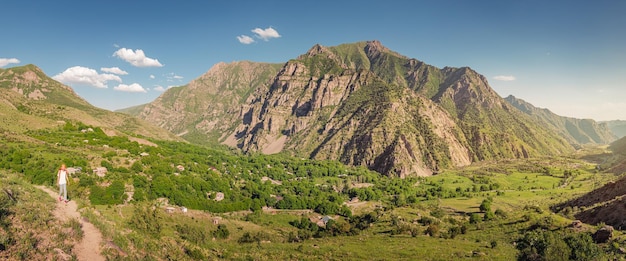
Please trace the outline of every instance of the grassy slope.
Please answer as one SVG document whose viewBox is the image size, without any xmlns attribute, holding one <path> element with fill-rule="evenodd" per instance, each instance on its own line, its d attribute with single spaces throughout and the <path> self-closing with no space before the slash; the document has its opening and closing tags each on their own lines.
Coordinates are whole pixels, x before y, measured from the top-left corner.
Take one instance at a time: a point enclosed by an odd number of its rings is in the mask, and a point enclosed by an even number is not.
<svg viewBox="0 0 626 261">
<path fill-rule="evenodd" d="M 83 237 L 79 221 L 74 219 L 66 222 L 61 222 L 55 219 L 52 213 L 55 206 L 54 200 L 44 192 L 25 182 L 16 174 L 0 169 L 0 259 L 5 260 L 19 259 L 24 260 L 58 260 L 66 255 L 75 258 L 71 248 Z"/>
</svg>

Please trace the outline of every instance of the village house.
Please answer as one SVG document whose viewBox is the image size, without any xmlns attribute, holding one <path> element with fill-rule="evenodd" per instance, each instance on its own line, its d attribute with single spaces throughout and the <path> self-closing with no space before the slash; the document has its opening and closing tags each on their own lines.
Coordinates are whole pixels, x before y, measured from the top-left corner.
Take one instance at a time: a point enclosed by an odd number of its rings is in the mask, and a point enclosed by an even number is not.
<svg viewBox="0 0 626 261">
<path fill-rule="evenodd" d="M 93 172 L 94 174 L 100 177 L 104 177 L 106 175 L 107 171 L 108 171 L 106 167 L 98 167 L 93 170 Z"/>
</svg>

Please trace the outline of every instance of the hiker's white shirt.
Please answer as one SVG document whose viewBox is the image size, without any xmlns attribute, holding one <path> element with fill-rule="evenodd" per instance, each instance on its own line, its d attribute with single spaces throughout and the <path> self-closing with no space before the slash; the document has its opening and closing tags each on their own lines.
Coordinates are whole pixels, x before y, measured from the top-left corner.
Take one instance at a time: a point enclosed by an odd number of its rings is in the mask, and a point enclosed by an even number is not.
<svg viewBox="0 0 626 261">
<path fill-rule="evenodd" d="M 66 180 L 67 173 L 66 170 L 60 170 L 59 173 L 59 185 L 66 184 L 67 181 Z"/>
</svg>

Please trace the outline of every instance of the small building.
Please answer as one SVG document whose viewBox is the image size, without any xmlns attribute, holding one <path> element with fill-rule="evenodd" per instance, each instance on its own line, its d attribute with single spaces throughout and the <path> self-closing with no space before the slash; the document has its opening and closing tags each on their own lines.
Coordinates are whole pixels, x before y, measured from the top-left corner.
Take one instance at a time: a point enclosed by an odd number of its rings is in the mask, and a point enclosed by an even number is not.
<svg viewBox="0 0 626 261">
<path fill-rule="evenodd" d="M 220 221 L 222 218 L 218 216 L 214 217 L 213 217 L 212 221 L 214 225 L 219 225 Z"/>
<path fill-rule="evenodd" d="M 333 219 L 329 216 L 325 216 L 321 218 L 321 220 L 325 226 L 330 220 L 331 220 Z"/>
<path fill-rule="evenodd" d="M 83 170 L 79 167 L 70 167 L 66 168 L 67 173 L 70 175 L 76 174 L 77 173 L 81 173 L 81 170 Z"/>
<path fill-rule="evenodd" d="M 182 207 L 180 208 L 182 213 L 187 213 L 188 209 L 186 207 Z"/>
<path fill-rule="evenodd" d="M 185 167 L 181 165 L 177 165 L 176 168 L 180 171 L 184 171 L 185 169 Z"/>
<path fill-rule="evenodd" d="M 166 213 L 173 213 L 175 209 L 174 207 L 166 207 L 165 210 Z"/>
<path fill-rule="evenodd" d="M 94 174 L 100 177 L 104 177 L 108 171 L 106 167 L 98 167 L 93 170 L 93 172 Z"/>
<path fill-rule="evenodd" d="M 310 220 L 320 227 L 326 227 L 327 223 L 333 219 L 329 216 L 325 216 L 321 217 L 318 217 L 316 221 L 315 218 L 310 218 Z"/>
<path fill-rule="evenodd" d="M 145 157 L 150 155 L 150 154 L 146 152 L 143 152 L 139 154 L 140 156 Z"/>
</svg>

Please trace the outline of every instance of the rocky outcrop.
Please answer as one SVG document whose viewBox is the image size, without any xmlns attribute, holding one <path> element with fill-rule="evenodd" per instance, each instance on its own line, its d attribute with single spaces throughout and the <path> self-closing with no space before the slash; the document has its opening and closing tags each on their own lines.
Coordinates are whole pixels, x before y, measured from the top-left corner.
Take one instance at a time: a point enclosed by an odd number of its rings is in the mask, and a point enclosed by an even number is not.
<svg viewBox="0 0 626 261">
<path fill-rule="evenodd" d="M 467 165 L 475 161 L 508 158 L 522 158 L 572 151 L 572 147 L 551 130 L 539 125 L 500 97 L 490 88 L 486 78 L 469 68 L 438 68 L 391 51 L 376 40 L 329 47 L 315 45 L 307 52 L 281 65 L 244 62 L 216 65 L 204 75 L 185 86 L 170 89 L 155 101 L 140 110 L 139 116 L 195 142 L 218 142 L 239 148 L 247 152 L 258 151 L 264 153 L 286 152 L 303 157 L 338 160 L 347 164 L 365 166 L 390 176 L 430 175 L 444 168 Z"/>
<path fill-rule="evenodd" d="M 246 103 L 253 93 L 261 93 L 266 92 L 272 79 L 280 68 L 280 64 L 257 63 L 246 61 L 229 63 L 218 63 L 202 76 L 181 87 L 170 88 L 154 101 L 133 113 L 138 117 L 149 121 L 176 134 L 196 143 L 212 143 L 225 142 L 233 145 L 233 139 L 228 136 L 246 115 Z"/>
<path fill-rule="evenodd" d="M 230 136 L 237 137 L 237 145 L 245 151 L 279 152 L 285 150 L 297 155 L 320 159 L 332 159 L 353 165 L 362 165 L 386 174 L 403 177 L 407 175 L 430 175 L 442 168 L 467 165 L 476 160 L 510 157 L 529 157 L 545 150 L 554 154 L 571 148 L 557 144 L 561 141 L 545 130 L 538 130 L 548 139 L 539 141 L 534 135 L 526 132 L 535 127 L 507 103 L 490 88 L 485 78 L 469 68 L 449 68 L 439 69 L 390 51 L 376 41 L 331 48 L 316 45 L 305 54 L 286 63 L 277 75 L 267 93 L 261 92 L 242 107 L 247 116 Z M 521 129 L 522 135 L 517 136 L 509 129 Z"/>
</svg>

